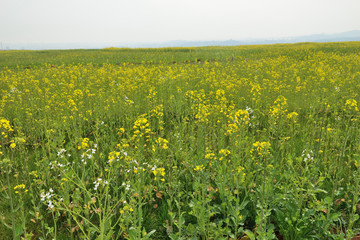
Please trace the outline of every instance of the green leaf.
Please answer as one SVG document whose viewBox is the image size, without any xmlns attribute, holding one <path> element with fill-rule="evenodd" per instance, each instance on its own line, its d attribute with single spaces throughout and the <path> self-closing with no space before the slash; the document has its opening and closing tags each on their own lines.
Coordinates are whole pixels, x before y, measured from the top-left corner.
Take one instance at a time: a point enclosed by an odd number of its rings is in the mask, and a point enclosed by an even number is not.
<svg viewBox="0 0 360 240">
<path fill-rule="evenodd" d="M 186 224 L 185 223 L 185 218 L 181 215 L 179 219 L 180 221 L 178 222 L 182 225 Z"/>
<path fill-rule="evenodd" d="M 169 235 L 170 239 L 173 240 L 179 240 L 180 238 L 176 235 L 173 233 Z"/>
<path fill-rule="evenodd" d="M 12 226 L 8 225 L 4 220 L 2 216 L 0 216 L 0 219 L 1 221 L 7 228 L 12 229 Z"/>
<path fill-rule="evenodd" d="M 329 220 L 333 221 L 338 219 L 340 215 L 339 213 L 331 213 L 329 217 Z"/>
<path fill-rule="evenodd" d="M 113 230 L 111 229 L 106 236 L 105 239 L 106 240 L 112 239 L 113 235 L 112 237 L 113 233 Z"/>
<path fill-rule="evenodd" d="M 324 200 L 327 204 L 331 204 L 332 202 L 332 201 L 331 197 L 327 196 L 327 198 L 326 196 Z"/>
<path fill-rule="evenodd" d="M 249 230 L 246 230 L 244 231 L 246 235 L 251 239 L 249 240 L 255 240 L 255 234 Z"/>
<path fill-rule="evenodd" d="M 137 235 L 136 230 L 134 227 L 131 227 L 129 230 L 129 235 L 131 240 L 136 240 L 137 239 Z"/>
<path fill-rule="evenodd" d="M 144 236 L 143 239 L 149 239 L 151 236 L 153 234 L 157 231 L 155 229 L 151 231 Z"/>
<path fill-rule="evenodd" d="M 192 237 L 190 237 L 189 240 L 198 240 L 198 238 L 194 236 Z"/>
<path fill-rule="evenodd" d="M 313 190 L 314 193 L 323 193 L 327 194 L 328 192 L 325 190 L 321 189 L 317 187 L 316 186 Z"/>
<path fill-rule="evenodd" d="M 189 234 L 193 234 L 197 231 L 194 225 L 190 223 L 186 228 L 186 230 Z"/>
<path fill-rule="evenodd" d="M 18 224 L 15 229 L 16 238 L 17 237 L 19 237 L 18 239 L 20 239 L 21 234 L 22 236 L 23 232 L 23 225 L 22 224 Z"/>
<path fill-rule="evenodd" d="M 11 198 L 9 196 L 5 194 L 1 194 L 2 197 L 9 200 Z"/>
<path fill-rule="evenodd" d="M 111 231 L 111 219 L 110 218 L 105 221 L 104 226 L 103 232 L 105 233 L 109 231 L 110 229 Z"/>
</svg>

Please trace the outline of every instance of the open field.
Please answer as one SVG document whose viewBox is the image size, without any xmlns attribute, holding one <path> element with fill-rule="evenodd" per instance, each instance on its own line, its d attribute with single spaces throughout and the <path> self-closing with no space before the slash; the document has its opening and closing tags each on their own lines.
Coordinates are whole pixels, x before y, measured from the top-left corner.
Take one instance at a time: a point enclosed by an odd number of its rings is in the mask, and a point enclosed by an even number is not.
<svg viewBox="0 0 360 240">
<path fill-rule="evenodd" d="M 190 48 L 77 50 L 57 51 L 0 51 L 0 221 L 0 239 L 137 239 L 351 239 L 360 232 L 360 111 L 360 42 L 316 44 L 312 43 L 256 46 Z"/>
</svg>

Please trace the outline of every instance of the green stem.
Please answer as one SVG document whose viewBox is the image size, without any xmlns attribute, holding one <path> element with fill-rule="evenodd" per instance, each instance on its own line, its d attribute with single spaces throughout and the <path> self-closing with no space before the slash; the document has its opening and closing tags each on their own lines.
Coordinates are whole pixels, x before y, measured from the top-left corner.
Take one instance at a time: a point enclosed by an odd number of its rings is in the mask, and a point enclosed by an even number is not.
<svg viewBox="0 0 360 240">
<path fill-rule="evenodd" d="M 8 189 L 9 200 L 10 204 L 11 214 L 12 225 L 11 228 L 12 226 L 13 238 L 14 240 L 16 239 L 15 222 L 14 208 L 13 203 L 11 188 L 9 177 L 10 166 L 6 174 Z"/>
<path fill-rule="evenodd" d="M 55 220 L 56 215 L 55 217 L 56 213 L 54 211 L 52 214 L 54 225 L 54 235 L 55 235 L 54 239 L 56 239 L 57 234 L 56 219 Z"/>
<path fill-rule="evenodd" d="M 263 178 L 262 195 L 262 199 L 261 214 L 260 231 L 261 233 L 263 230 L 263 226 L 264 216 L 264 212 L 265 196 L 265 192 L 266 176 L 266 165 L 265 163 Z"/>
</svg>

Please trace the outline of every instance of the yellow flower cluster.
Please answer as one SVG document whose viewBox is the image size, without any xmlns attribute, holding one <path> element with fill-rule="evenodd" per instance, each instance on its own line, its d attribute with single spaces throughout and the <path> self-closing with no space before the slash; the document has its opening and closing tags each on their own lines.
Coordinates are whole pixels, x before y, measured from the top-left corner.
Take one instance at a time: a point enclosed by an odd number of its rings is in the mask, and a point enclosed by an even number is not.
<svg viewBox="0 0 360 240">
<path fill-rule="evenodd" d="M 160 147 L 164 149 L 168 149 L 168 144 L 167 146 L 168 142 L 166 139 L 159 137 L 156 141 L 156 142 Z"/>
<path fill-rule="evenodd" d="M 295 124 L 297 122 L 297 118 L 299 114 L 296 112 L 292 112 L 288 114 L 287 113 L 287 117 L 290 121 L 291 119 Z"/>
<path fill-rule="evenodd" d="M 158 127 L 160 131 L 164 130 L 164 122 L 163 118 L 164 114 L 164 108 L 163 104 L 161 104 L 157 106 L 150 111 L 150 116 L 155 118 L 157 119 Z"/>
<path fill-rule="evenodd" d="M 126 204 L 123 208 L 120 209 L 120 214 L 123 214 L 127 212 L 133 212 L 134 211 L 133 208 Z M 122 218 L 121 220 L 123 220 Z"/>
<path fill-rule="evenodd" d="M 202 165 L 198 165 L 193 169 L 196 171 L 202 171 L 206 168 Z"/>
<path fill-rule="evenodd" d="M 253 143 L 253 147 L 251 151 L 250 152 L 252 156 L 259 156 L 270 155 L 270 149 L 271 145 L 270 142 L 263 142 L 255 141 L 257 142 Z"/>
<path fill-rule="evenodd" d="M 233 117 L 231 115 L 231 120 L 228 121 L 227 128 L 225 135 L 231 135 L 235 133 L 239 130 L 239 127 L 241 127 L 244 129 L 250 125 L 250 114 L 248 110 L 245 110 L 241 109 L 237 111 L 236 111 Z"/>
<path fill-rule="evenodd" d="M 214 153 L 207 149 L 206 152 L 206 154 L 204 158 L 207 160 L 208 160 L 209 166 L 213 166 L 212 165 L 217 158 L 215 154 L 216 153 Z"/>
<path fill-rule="evenodd" d="M 11 126 L 9 121 L 5 119 L 1 118 L 3 119 L 0 119 L 0 129 L 1 135 L 3 138 L 7 138 L 9 132 L 13 132 L 14 131 Z"/>
<path fill-rule="evenodd" d="M 145 138 L 145 142 L 148 142 L 150 138 L 151 131 L 148 120 L 145 118 L 146 114 L 142 115 L 135 121 L 133 128 L 133 137 L 132 137 L 136 142 L 140 142 L 140 139 Z"/>
<path fill-rule="evenodd" d="M 159 176 L 164 177 L 165 175 L 165 168 L 154 168 L 156 169 L 152 170 L 152 174 L 153 173 L 155 177 L 154 180 L 157 180 L 157 176 Z M 165 181 L 165 179 L 163 178 L 159 179 L 162 181 Z"/>
<path fill-rule="evenodd" d="M 25 143 L 27 141 L 23 138 L 21 137 L 17 137 L 13 138 L 10 142 L 10 148 L 15 148 L 17 145 L 21 145 Z"/>
<path fill-rule="evenodd" d="M 352 111 L 357 112 L 359 111 L 358 106 L 358 104 L 356 100 L 354 99 L 350 99 L 346 100 L 344 111 L 350 111 L 350 112 Z"/>
<path fill-rule="evenodd" d="M 282 116 L 286 115 L 287 111 L 286 106 L 287 108 L 287 99 L 283 96 L 280 95 L 274 102 L 274 104 L 270 109 L 269 115 L 272 120 L 274 124 L 277 124 L 279 120 Z"/>
<path fill-rule="evenodd" d="M 221 149 L 219 152 L 220 155 L 219 160 L 221 161 L 228 156 L 229 156 L 231 152 L 229 151 L 231 150 L 225 149 Z"/>
<path fill-rule="evenodd" d="M 79 151 L 81 149 L 85 150 L 89 148 L 89 138 L 84 138 L 81 140 L 81 142 L 78 146 Z"/>
<path fill-rule="evenodd" d="M 208 160 L 215 159 L 216 159 L 216 157 L 214 153 L 209 152 L 209 154 L 208 152 L 205 156 L 205 159 L 210 159 Z"/>
<path fill-rule="evenodd" d="M 123 135 L 125 133 L 125 129 L 123 128 L 119 128 L 118 131 L 118 135 Z"/>
<path fill-rule="evenodd" d="M 241 166 L 237 168 L 237 172 L 239 173 L 243 172 L 244 168 L 245 167 L 241 167 Z M 245 175 L 245 173 L 242 174 Z"/>
<path fill-rule="evenodd" d="M 249 112 L 248 110 L 243 110 L 242 109 L 238 110 L 235 114 L 235 119 L 236 123 L 242 123 L 244 125 L 248 125 L 250 121 Z"/>
<path fill-rule="evenodd" d="M 38 175 L 38 171 L 33 171 L 29 173 L 30 176 L 34 176 L 36 178 L 40 177 Z"/>
<path fill-rule="evenodd" d="M 10 144 L 10 148 L 12 148 L 12 149 L 16 147 L 16 144 L 13 139 L 12 141 L 11 139 Z"/>
<path fill-rule="evenodd" d="M 108 159 L 108 163 L 110 163 L 110 164 L 114 161 L 119 159 L 120 155 L 120 152 L 113 151 L 109 153 Z"/>
<path fill-rule="evenodd" d="M 21 185 L 16 185 L 14 188 L 15 191 L 16 189 L 15 193 L 18 194 L 20 190 L 23 190 L 24 192 L 28 192 L 28 188 L 27 190 L 25 184 L 19 184 Z"/>
</svg>

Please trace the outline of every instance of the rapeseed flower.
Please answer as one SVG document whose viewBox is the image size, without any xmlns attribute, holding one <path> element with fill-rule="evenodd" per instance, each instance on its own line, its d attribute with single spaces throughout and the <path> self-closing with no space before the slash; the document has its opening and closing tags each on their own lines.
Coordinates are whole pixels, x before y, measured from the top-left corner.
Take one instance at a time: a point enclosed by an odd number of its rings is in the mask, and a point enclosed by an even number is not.
<svg viewBox="0 0 360 240">
<path fill-rule="evenodd" d="M 269 155 L 270 153 L 270 149 L 271 145 L 270 142 L 263 142 L 255 141 L 257 142 L 253 143 L 253 147 L 251 151 L 250 152 L 252 156 L 260 156 Z"/>
<path fill-rule="evenodd" d="M 354 99 L 350 99 L 346 100 L 344 111 L 351 111 L 358 112 L 359 110 L 357 101 Z"/>
</svg>

